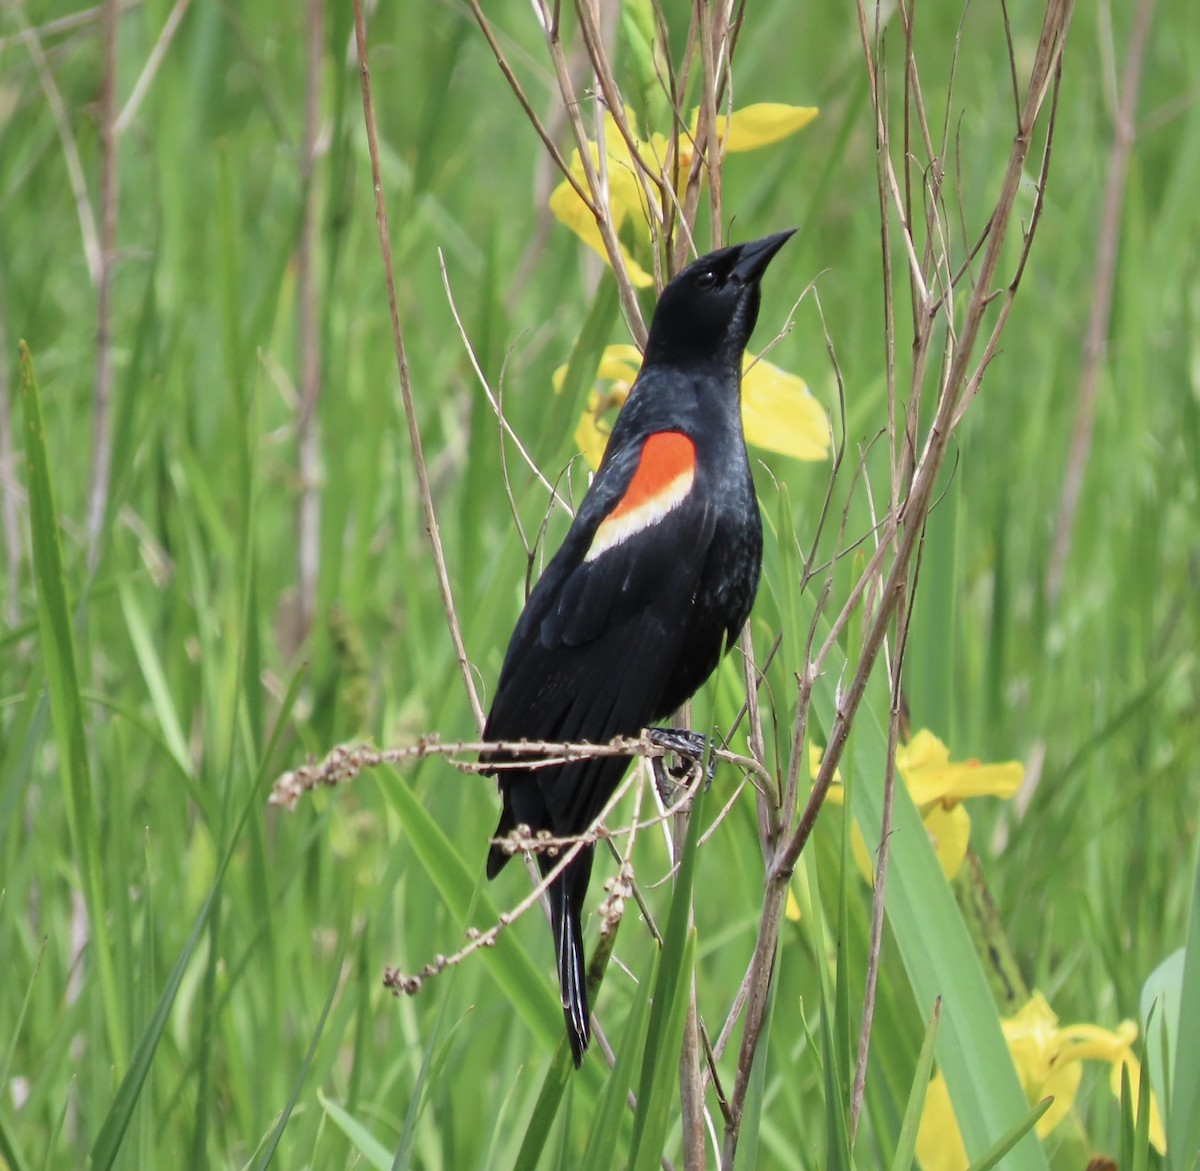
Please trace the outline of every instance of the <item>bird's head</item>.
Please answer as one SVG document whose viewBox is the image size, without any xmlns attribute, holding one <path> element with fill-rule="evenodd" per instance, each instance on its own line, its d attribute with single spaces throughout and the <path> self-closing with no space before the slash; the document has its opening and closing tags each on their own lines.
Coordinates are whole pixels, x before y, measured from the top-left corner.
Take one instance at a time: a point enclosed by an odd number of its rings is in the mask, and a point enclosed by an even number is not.
<svg viewBox="0 0 1200 1171">
<path fill-rule="evenodd" d="M 662 361 L 685 365 L 725 360 L 740 366 L 741 358 L 757 320 L 760 303 L 760 280 L 770 261 L 793 233 L 793 229 L 744 244 L 724 248 L 701 257 L 677 274 L 665 287 L 653 314 L 644 361 Z"/>
</svg>

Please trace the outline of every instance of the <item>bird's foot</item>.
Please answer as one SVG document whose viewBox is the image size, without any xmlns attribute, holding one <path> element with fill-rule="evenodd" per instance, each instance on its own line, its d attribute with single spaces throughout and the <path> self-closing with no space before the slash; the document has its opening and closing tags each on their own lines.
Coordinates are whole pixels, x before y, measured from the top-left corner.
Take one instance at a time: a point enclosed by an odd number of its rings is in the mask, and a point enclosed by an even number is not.
<svg viewBox="0 0 1200 1171">
<path fill-rule="evenodd" d="M 680 784 L 688 777 L 695 765 L 703 765 L 705 791 L 711 785 L 714 775 L 716 742 L 711 742 L 712 753 L 708 751 L 711 741 L 702 734 L 688 729 L 668 728 L 652 728 L 647 730 L 651 742 L 673 753 L 679 759 L 677 764 L 668 764 L 666 757 L 653 757 L 651 761 L 657 790 L 664 805 L 671 805 Z"/>
</svg>

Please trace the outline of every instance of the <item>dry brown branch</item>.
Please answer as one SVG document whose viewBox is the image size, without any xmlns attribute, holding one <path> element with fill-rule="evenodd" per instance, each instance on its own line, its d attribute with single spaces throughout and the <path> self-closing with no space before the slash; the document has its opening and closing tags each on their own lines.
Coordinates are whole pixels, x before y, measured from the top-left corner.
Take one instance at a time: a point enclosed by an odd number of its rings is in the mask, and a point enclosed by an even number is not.
<svg viewBox="0 0 1200 1171">
<path fill-rule="evenodd" d="M 319 788 L 338 787 L 355 779 L 365 769 L 386 765 L 401 765 L 431 757 L 444 757 L 459 771 L 475 774 L 509 770 L 546 768 L 574 761 L 605 756 L 622 756 L 652 759 L 669 756 L 670 750 L 653 741 L 647 731 L 638 737 L 617 737 L 605 744 L 550 741 L 443 741 L 436 736 L 423 737 L 412 745 L 387 749 L 375 749 L 365 745 L 340 745 L 331 750 L 322 761 L 309 763 L 281 775 L 273 786 L 267 803 L 292 809 L 303 794 Z M 715 759 L 739 766 L 750 767 L 755 764 L 747 758 L 713 746 L 712 753 Z M 461 759 L 469 756 L 475 758 L 482 752 L 493 757 L 486 761 Z M 504 754 L 511 754 L 512 759 L 494 759 Z"/>
<path fill-rule="evenodd" d="M 1006 170 L 990 220 L 991 226 L 977 276 L 957 330 L 947 329 L 947 347 L 941 367 L 936 412 L 912 471 L 911 486 L 902 501 L 883 517 L 879 544 L 856 591 L 861 597 L 869 583 L 880 583 L 850 683 L 839 694 L 823 762 L 805 810 L 791 838 L 777 851 L 769 870 L 759 933 L 747 980 L 742 1041 L 739 1050 L 736 1079 L 728 1102 L 733 1121 L 726 1130 L 721 1166 L 734 1166 L 742 1110 L 763 1023 L 788 882 L 808 838 L 844 750 L 846 739 L 878 657 L 898 615 L 902 615 L 915 555 L 964 394 L 986 366 L 987 350 L 981 363 L 973 366 L 975 350 L 992 297 L 1002 249 L 1035 128 L 1046 97 L 1057 76 L 1073 0 L 1048 0 L 1041 35 L 1029 76 Z M 878 45 L 869 34 L 865 9 L 859 4 L 860 24 L 877 129 L 882 219 L 894 214 L 899 220 L 915 301 L 921 312 L 914 314 L 916 347 L 929 346 L 933 332 L 922 323 L 931 299 L 918 259 L 912 225 L 892 166 L 877 59 Z M 801 683 L 801 707 L 805 707 L 812 666 Z M 923 374 L 924 364 L 918 355 L 913 368 Z M 891 434 L 894 450 L 896 417 L 893 409 Z M 793 744 L 793 756 L 801 748 L 798 738 Z M 1031 244 L 1033 224 L 1024 243 Z"/>
<path fill-rule="evenodd" d="M 438 955 L 415 974 L 407 975 L 394 968 L 386 968 L 383 981 L 396 995 L 413 995 L 420 991 L 425 981 L 460 963 L 481 948 L 494 946 L 501 933 L 537 905 L 550 886 L 575 859 L 584 847 L 615 836 L 604 830 L 603 823 L 632 787 L 638 794 L 632 824 L 623 832 L 629 840 L 616 877 L 605 884 L 607 895 L 600 908 L 601 936 L 608 941 L 608 950 L 593 956 L 588 975 L 601 975 L 611 949 L 611 942 L 623 914 L 625 901 L 632 892 L 633 875 L 630 858 L 638 830 L 668 820 L 690 805 L 694 789 L 680 788 L 676 802 L 662 813 L 644 822 L 639 819 L 640 789 L 637 772 L 631 772 L 624 778 L 585 833 L 557 839 L 545 832 L 531 833 L 528 826 L 518 826 L 500 842 L 508 852 L 544 853 L 558 860 L 551 869 L 537 877 L 529 893 L 513 908 L 500 914 L 495 924 L 483 931 L 473 928 L 466 929 L 467 942 L 452 955 Z"/>
<path fill-rule="evenodd" d="M 471 11 L 491 49 L 500 69 L 522 108 L 559 170 L 588 208 L 593 214 L 600 215 L 599 210 L 595 206 L 588 191 L 579 183 L 551 136 L 530 104 L 490 25 L 477 0 L 470 0 Z"/>
<path fill-rule="evenodd" d="M 398 307 L 393 268 L 387 211 L 382 182 L 378 141 L 368 62 L 366 33 L 361 0 L 354 0 L 355 33 L 379 237 L 401 392 L 427 531 L 431 544 L 442 602 L 464 685 L 479 728 L 484 728 L 485 717 L 466 650 L 457 616 L 438 525 L 434 509 L 411 385 Z"/>
<path fill-rule="evenodd" d="M 575 859 L 583 848 L 595 840 L 595 829 L 567 843 L 550 839 L 548 835 L 528 835 L 528 827 L 517 827 L 512 836 L 514 851 L 557 853 L 561 848 L 562 854 L 555 866 L 535 884 L 531 890 L 512 910 L 501 913 L 493 926 L 484 931 L 469 927 L 466 932 L 467 943 L 451 955 L 438 955 L 413 975 L 407 975 L 395 968 L 386 968 L 382 983 L 397 995 L 414 995 L 422 989 L 425 981 L 460 963 L 481 948 L 494 946 L 501 932 L 538 904 L 549 887 Z M 623 797 L 625 789 L 623 785 L 620 792 Z"/>
<path fill-rule="evenodd" d="M 625 264 L 608 203 L 606 185 L 601 179 L 591 155 L 590 144 L 570 75 L 562 42 L 558 7 L 551 11 L 542 0 L 537 0 L 537 9 L 540 15 L 556 77 L 567 114 L 591 199 L 585 201 L 596 220 L 617 285 L 620 303 L 627 326 L 639 348 L 644 348 L 647 331 L 635 290 Z M 602 142 L 597 154 L 604 159 Z"/>
<path fill-rule="evenodd" d="M 666 204 L 668 183 L 665 174 L 657 175 L 646 165 L 639 143 L 629 124 L 622 97 L 606 51 L 596 15 L 584 0 L 578 0 L 575 6 L 589 61 L 604 99 L 604 107 L 597 106 L 597 136 L 598 156 L 602 169 L 606 164 L 607 152 L 605 148 L 603 109 L 607 110 L 619 132 L 632 163 L 633 174 L 642 188 L 643 209 L 651 229 L 652 239 L 656 241 L 663 227 L 661 210 Z M 608 179 L 602 175 L 606 187 Z"/>
</svg>

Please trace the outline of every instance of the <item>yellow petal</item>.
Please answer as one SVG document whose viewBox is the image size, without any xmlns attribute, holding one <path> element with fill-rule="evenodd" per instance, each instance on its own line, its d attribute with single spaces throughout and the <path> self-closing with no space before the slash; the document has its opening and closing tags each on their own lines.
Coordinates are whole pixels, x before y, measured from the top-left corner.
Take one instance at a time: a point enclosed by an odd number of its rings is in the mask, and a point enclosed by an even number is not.
<svg viewBox="0 0 1200 1171">
<path fill-rule="evenodd" d="M 789 887 L 785 913 L 788 920 L 795 922 L 799 922 L 802 917 L 800 905 L 792 889 Z"/>
<path fill-rule="evenodd" d="M 966 1171 L 969 1161 L 953 1110 L 946 1082 L 939 1070 L 928 1085 L 916 1141 L 916 1154 L 923 1171 Z"/>
<path fill-rule="evenodd" d="M 1118 1064 L 1131 1055 L 1131 1047 L 1137 1036 L 1137 1025 L 1127 1019 L 1114 1031 L 1089 1023 L 1083 1023 L 1066 1026 L 1058 1032 L 1064 1060 L 1095 1060 Z"/>
<path fill-rule="evenodd" d="M 642 357 L 636 346 L 625 344 L 615 344 L 609 346 L 603 351 L 597 373 L 597 379 L 614 383 L 614 391 L 618 389 L 618 384 L 625 384 L 626 394 L 639 373 Z"/>
<path fill-rule="evenodd" d="M 948 747 L 935 735 L 927 729 L 920 729 L 912 735 L 908 741 L 898 746 L 896 756 L 897 767 L 906 772 L 918 768 L 945 764 L 949 762 L 950 756 Z"/>
<path fill-rule="evenodd" d="M 829 804 L 837 806 L 844 806 L 845 799 L 844 786 L 835 780 L 835 783 L 831 784 L 827 790 L 825 799 Z"/>
<path fill-rule="evenodd" d="M 856 820 L 851 829 L 851 842 L 854 859 L 860 873 L 869 885 L 874 886 L 877 861 L 874 851 L 869 849 Z M 836 786 L 831 786 L 831 794 Z"/>
<path fill-rule="evenodd" d="M 742 419 L 747 442 L 757 447 L 787 455 L 800 460 L 816 461 L 828 458 L 831 439 L 829 421 L 823 408 L 812 396 L 803 380 L 762 359 L 746 354 L 742 387 Z"/>
<path fill-rule="evenodd" d="M 1124 1066 L 1129 1066 L 1133 1110 L 1137 1111 L 1141 1067 L 1131 1048 L 1138 1035 L 1137 1024 L 1126 1019 L 1113 1031 L 1091 1024 L 1076 1024 L 1061 1029 L 1059 1035 L 1062 1048 L 1060 1055 L 1062 1062 L 1076 1065 L 1083 1060 L 1097 1060 L 1112 1064 L 1110 1084 L 1113 1093 L 1119 1100 L 1121 1092 L 1121 1071 Z M 1160 1153 L 1165 1152 L 1165 1135 L 1156 1100 L 1152 1093 L 1150 1105 L 1150 1139 Z"/>
<path fill-rule="evenodd" d="M 1082 1074 L 1078 1061 L 1064 1060 L 1062 1031 L 1058 1028 L 1058 1019 L 1041 993 L 1036 991 L 1014 1017 L 1002 1020 L 1002 1029 L 1027 1099 L 1032 1105 L 1051 1095 L 1055 1101 L 1037 1124 L 1037 1133 L 1044 1138 L 1071 1112 Z"/>
<path fill-rule="evenodd" d="M 915 804 L 924 811 L 934 802 L 950 803 L 976 796 L 995 796 L 1009 799 L 1019 790 L 1024 777 L 1023 765 L 1015 761 L 986 765 L 974 760 L 950 763 L 948 748 L 929 731 L 922 729 L 897 750 L 896 762 Z"/>
<path fill-rule="evenodd" d="M 953 878 L 961 867 L 969 845 L 970 829 L 970 817 L 960 804 L 948 808 L 936 802 L 923 816 L 923 821 L 930 838 L 943 873 L 948 880 Z"/>
<path fill-rule="evenodd" d="M 819 115 L 818 107 L 798 107 L 780 103 L 757 103 L 733 112 L 731 116 L 717 115 L 717 134 L 723 139 L 726 151 L 747 151 L 773 144 L 803 129 Z M 698 124 L 698 110 L 692 114 L 691 131 L 694 138 Z"/>
<path fill-rule="evenodd" d="M 596 380 L 610 382 L 611 386 L 604 398 L 622 406 L 640 368 L 641 352 L 633 345 L 614 344 L 609 346 L 602 352 L 596 374 Z M 552 374 L 552 384 L 556 393 L 561 393 L 569 364 L 561 364 Z M 601 396 L 593 389 L 588 408 L 594 410 L 601 401 Z"/>
<path fill-rule="evenodd" d="M 818 777 L 824 754 L 824 748 L 810 741 L 809 748 L 809 765 L 810 777 L 814 782 Z M 828 791 L 827 798 L 837 804 L 844 804 L 844 793 L 842 786 L 843 779 L 839 769 L 834 769 L 834 783 Z"/>
<path fill-rule="evenodd" d="M 575 442 L 589 465 L 594 470 L 599 469 L 609 437 L 609 428 L 591 411 L 586 410 L 581 416 L 574 435 Z"/>
<path fill-rule="evenodd" d="M 1033 1093 L 1027 1088 L 1027 1099 L 1032 1106 L 1047 1097 L 1053 1097 L 1054 1101 L 1038 1121 L 1035 1128 L 1038 1136 L 1043 1138 L 1050 1134 L 1071 1112 L 1082 1077 L 1082 1066 L 1078 1063 L 1065 1063 L 1053 1069 Z"/>
<path fill-rule="evenodd" d="M 820 766 L 823 759 L 824 750 L 822 746 L 810 742 L 809 747 L 809 766 L 810 778 L 815 781 L 819 773 Z"/>
<path fill-rule="evenodd" d="M 1120 1100 L 1122 1078 L 1121 1073 L 1123 1066 L 1128 1066 L 1131 1092 L 1131 1102 L 1135 1118 L 1137 1116 L 1141 1070 L 1140 1064 L 1130 1051 L 1125 1053 L 1123 1061 L 1114 1063 L 1110 1080 L 1110 1086 L 1114 1095 Z M 1166 1147 L 1165 1131 L 1156 1098 L 1151 1091 L 1149 1136 L 1151 1143 L 1160 1154 L 1164 1154 Z"/>
<path fill-rule="evenodd" d="M 604 394 L 596 387 L 589 394 L 586 408 L 577 426 L 574 437 L 578 447 L 593 470 L 599 468 L 612 426 L 603 416 L 610 409 L 623 405 L 640 367 L 641 355 L 634 345 L 610 345 L 602 353 L 596 375 L 597 383 L 609 383 Z M 561 391 L 568 366 L 562 365 L 554 372 L 553 381 L 556 392 Z"/>
<path fill-rule="evenodd" d="M 1019 1075 L 1028 1095 L 1036 1095 L 1058 1061 L 1060 1048 L 1058 1019 L 1041 993 L 1036 991 L 1015 1015 L 1002 1021 L 1002 1029 Z"/>
<path fill-rule="evenodd" d="M 627 216 L 633 216 L 648 225 L 646 190 L 639 177 L 634 160 L 626 143 L 610 114 L 605 114 L 605 169 L 601 173 L 599 149 L 590 143 L 590 151 L 599 176 L 607 185 L 609 204 L 616 226 L 620 226 Z M 639 154 L 644 156 L 645 144 L 639 143 Z M 579 179 L 585 178 L 580 167 Z M 648 227 L 644 237 L 649 240 Z"/>
<path fill-rule="evenodd" d="M 609 258 L 603 239 L 594 216 L 569 182 L 564 179 L 551 193 L 549 205 L 554 216 L 590 247 L 607 263 Z M 645 288 L 653 285 L 653 277 L 638 265 L 624 245 L 618 242 L 625 267 L 632 284 L 639 288 Z M 614 228 L 618 228 L 625 217 L 625 208 L 619 208 L 612 196 L 612 174 L 610 171 L 610 203 Z"/>
<path fill-rule="evenodd" d="M 973 760 L 939 767 L 903 772 L 904 778 L 915 804 L 923 810 L 933 803 L 955 803 L 971 797 L 984 796 L 1011 798 L 1020 789 L 1024 774 L 1023 764 L 1015 761 L 986 765 Z"/>
</svg>

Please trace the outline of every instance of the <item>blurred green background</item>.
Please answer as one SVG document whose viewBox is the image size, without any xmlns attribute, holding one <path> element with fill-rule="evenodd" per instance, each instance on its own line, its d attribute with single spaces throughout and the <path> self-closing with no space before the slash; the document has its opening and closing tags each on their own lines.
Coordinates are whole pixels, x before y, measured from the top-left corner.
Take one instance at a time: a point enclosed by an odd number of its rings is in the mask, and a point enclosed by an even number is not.
<svg viewBox="0 0 1200 1171">
<path fill-rule="evenodd" d="M 475 730 L 442 616 L 403 417 L 378 247 L 349 4 L 330 5 L 323 34 L 313 262 L 319 364 L 319 549 L 311 630 L 299 618 L 300 234 L 307 21 L 301 4 L 192 2 L 120 140 L 112 329 L 112 478 L 91 569 L 87 537 L 97 299 L 83 244 L 100 213 L 99 99 L 104 60 L 98 13 L 38 2 L 0 7 L 0 319 L 7 440 L 0 691 L 0 1161 L 15 1167 L 127 1167 L 356 1166 L 487 1167 L 512 1166 L 558 1034 L 548 937 L 533 917 L 513 930 L 535 1007 L 514 1013 L 492 966 L 474 960 L 401 1002 L 380 986 L 386 964 L 411 970 L 458 945 L 464 921 L 446 905 L 434 841 L 412 838 L 422 809 L 475 880 L 498 807 L 492 784 L 431 760 L 400 775 L 383 770 L 284 814 L 265 805 L 273 777 L 342 741 L 472 737 Z M 1045 589 L 1077 399 L 1114 112 L 1132 16 L 1124 4 L 1080 4 L 1070 35 L 1047 200 L 1032 257 L 999 352 L 961 429 L 928 534 L 905 682 L 913 725 L 934 730 L 959 758 L 1022 759 L 1035 777 L 1026 803 L 976 802 L 974 840 L 1017 961 L 1065 1022 L 1138 1020 L 1143 981 L 1186 938 L 1200 792 L 1200 249 L 1200 9 L 1162 0 L 1149 39 L 1120 226 L 1114 301 L 1075 536 L 1057 597 Z M 553 480 L 568 463 L 582 398 L 553 395 L 550 377 L 578 338 L 603 270 L 544 206 L 555 176 L 465 6 L 402 0 L 372 15 L 369 38 L 401 319 L 454 595 L 485 702 L 523 595 L 526 562 L 504 490 L 497 427 L 472 371 L 441 284 L 439 249 L 473 350 L 533 457 Z M 796 225 L 802 230 L 771 267 L 756 341 L 769 339 L 813 281 L 845 386 L 850 461 L 887 426 L 874 140 L 857 21 L 848 6 L 749 5 L 734 69 L 734 99 L 821 106 L 820 119 L 795 139 L 725 162 L 724 207 L 737 240 Z M 919 13 L 917 43 L 932 126 L 952 125 L 951 230 L 974 241 L 992 205 L 1012 135 L 1013 97 L 999 7 L 931 5 Z M 826 1166 L 818 968 L 829 959 L 801 921 L 785 939 L 760 1130 L 749 1147 L 762 1167 Z M 36 362 L 77 659 L 83 771 L 66 767 L 49 700 L 60 661 L 39 631 L 17 339 Z M 753 947 L 763 872 L 747 793 L 698 859 L 699 998 L 718 1030 Z M 760 654 L 774 636 L 788 585 L 781 493 L 806 548 L 829 468 L 758 454 L 760 497 L 771 528 L 766 587 L 752 626 Z M 923 1023 L 889 942 L 881 978 L 901 1085 L 874 1078 L 859 1166 L 889 1161 Z M 526 4 L 487 8 L 533 103 L 566 143 L 542 35 Z M 836 412 L 835 378 L 811 294 L 772 355 Z M 117 108 L 127 103 L 172 6 L 150 0 L 122 7 L 117 50 Z M 542 1165 L 578 1166 L 601 1083 L 598 1062 L 571 1090 Z M 1088 1074 L 1076 1111 L 1091 1145 L 1113 1152 L 1120 1119 L 1101 1068 Z M 507 469 L 525 532 L 537 533 L 547 496 L 510 449 Z M 598 1007 L 616 1037 L 630 1005 L 632 981 L 612 968 Z M 1024 0 L 1009 5 L 1018 64 L 1031 60 L 1041 11 Z M 736 712 L 741 675 L 727 664 L 714 690 L 718 722 Z M 636 971 L 651 949 L 631 916 L 616 953 Z M 867 530 L 866 501 L 842 479 L 851 539 Z M 644 884 L 664 874 L 663 843 L 645 834 Z M 526 893 L 515 869 L 486 894 L 501 907 Z M 867 466 L 877 493 L 886 493 L 886 451 L 876 442 Z M 903 365 L 910 325 L 901 275 L 897 343 Z M 867 889 L 846 880 L 857 923 L 866 920 Z M 899 34 L 888 43 L 899 126 Z M 782 712 L 791 677 L 781 663 L 771 680 Z M 664 5 L 681 44 L 689 10 Z M 944 96 L 960 30 L 954 97 Z M 836 863 L 838 833 L 815 842 Z M 604 340 L 628 340 L 616 317 Z"/>
</svg>

